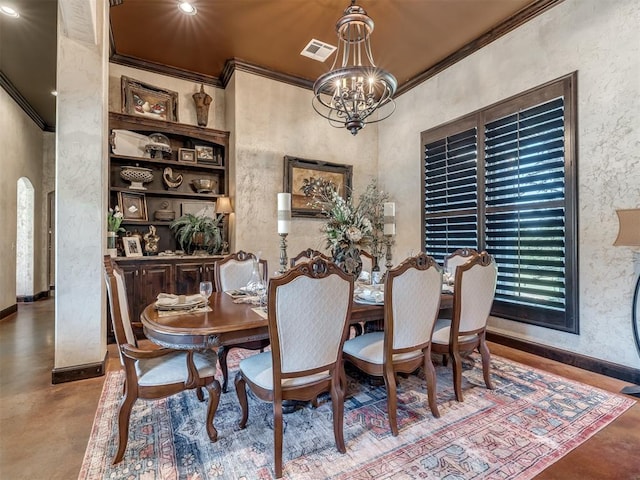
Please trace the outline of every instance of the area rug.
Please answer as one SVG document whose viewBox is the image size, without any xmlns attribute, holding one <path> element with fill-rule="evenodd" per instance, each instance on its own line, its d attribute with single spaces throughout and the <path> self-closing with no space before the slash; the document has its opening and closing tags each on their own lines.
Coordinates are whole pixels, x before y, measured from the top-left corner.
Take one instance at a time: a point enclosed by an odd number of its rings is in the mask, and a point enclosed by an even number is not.
<svg viewBox="0 0 640 480">
<path fill-rule="evenodd" d="M 451 367 L 437 366 L 438 386 L 437 400 L 441 417 L 434 419 L 427 405 L 427 395 L 422 373 L 399 379 L 398 404 L 399 437 L 391 436 L 386 415 L 386 392 L 383 384 L 373 382 L 353 369 L 348 368 L 348 386 L 343 429 L 348 453 L 342 455 L 335 449 L 330 399 L 322 396 L 319 408 L 303 407 L 285 416 L 283 455 L 284 478 L 297 479 L 499 479 L 529 479 L 595 434 L 634 404 L 633 400 L 492 355 L 492 378 L 495 390 L 487 390 L 483 383 L 480 356 L 473 355 L 465 360 L 463 375 L 464 403 L 457 402 L 453 391 Z M 124 459 L 119 465 L 110 465 L 117 446 L 117 409 L 124 379 L 124 372 L 110 372 L 107 376 L 79 479 L 273 479 L 273 407 L 249 395 L 249 422 L 243 431 L 237 427 L 240 411 L 232 381 L 228 393 L 223 394 L 215 418 L 219 441 L 211 444 L 204 426 L 206 402 L 199 402 L 193 390 L 158 401 L 137 401 L 133 409 L 128 444 Z M 249 352 L 234 348 L 229 355 L 230 379 L 234 378 L 239 358 Z"/>
</svg>

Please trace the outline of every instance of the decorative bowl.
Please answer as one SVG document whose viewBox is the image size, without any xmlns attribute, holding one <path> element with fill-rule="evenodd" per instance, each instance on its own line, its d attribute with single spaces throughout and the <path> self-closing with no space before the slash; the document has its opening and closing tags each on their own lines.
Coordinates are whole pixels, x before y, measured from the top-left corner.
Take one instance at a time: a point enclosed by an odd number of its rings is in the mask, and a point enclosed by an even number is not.
<svg viewBox="0 0 640 480">
<path fill-rule="evenodd" d="M 152 169 L 135 166 L 122 166 L 120 174 L 121 178 L 132 183 L 131 184 L 128 189 L 139 190 L 147 190 L 142 184 L 151 182 L 153 179 Z"/>
<path fill-rule="evenodd" d="M 195 179 L 191 181 L 192 186 L 197 193 L 210 193 L 214 192 L 217 188 L 217 181 L 210 179 L 200 178 L 202 179 Z"/>
</svg>

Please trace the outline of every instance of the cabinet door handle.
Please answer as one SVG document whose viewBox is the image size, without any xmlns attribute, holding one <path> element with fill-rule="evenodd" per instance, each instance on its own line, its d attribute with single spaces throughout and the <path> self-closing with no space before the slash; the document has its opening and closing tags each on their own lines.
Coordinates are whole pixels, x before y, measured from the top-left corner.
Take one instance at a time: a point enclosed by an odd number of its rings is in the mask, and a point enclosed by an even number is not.
<svg viewBox="0 0 640 480">
<path fill-rule="evenodd" d="M 199 267 L 199 272 L 202 273 L 203 273 L 203 268 L 201 267 Z"/>
<path fill-rule="evenodd" d="M 209 272 L 209 267 L 205 267 L 205 272 Z"/>
<path fill-rule="evenodd" d="M 138 276 L 139 275 L 139 271 L 137 269 L 135 272 L 135 276 Z"/>
<path fill-rule="evenodd" d="M 146 275 L 146 270 L 143 269 L 142 272 L 143 275 Z"/>
</svg>

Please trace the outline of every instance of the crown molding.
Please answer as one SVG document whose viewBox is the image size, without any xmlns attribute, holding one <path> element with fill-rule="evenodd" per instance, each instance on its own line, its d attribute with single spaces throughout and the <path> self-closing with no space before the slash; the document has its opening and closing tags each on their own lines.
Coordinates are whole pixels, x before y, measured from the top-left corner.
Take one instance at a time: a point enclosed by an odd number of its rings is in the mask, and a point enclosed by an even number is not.
<svg viewBox="0 0 640 480">
<path fill-rule="evenodd" d="M 218 77 L 202 74 L 162 64 L 143 60 L 133 57 L 112 53 L 109 60 L 112 63 L 148 71 L 181 79 L 194 81 L 198 83 L 202 83 L 219 88 L 225 88 Z M 115 49 L 112 42 L 111 49 L 113 53 Z"/>
<path fill-rule="evenodd" d="M 512 16 L 502 23 L 476 39 L 470 42 L 449 56 L 442 60 L 423 72 L 417 75 L 399 87 L 396 93 L 395 97 L 399 96 L 467 57 L 501 37 L 526 23 L 530 20 L 564 1 L 565 0 L 538 0 L 538 1 L 524 8 Z"/>
<path fill-rule="evenodd" d="M 47 124 L 31 105 L 15 87 L 2 71 L 0 71 L 0 86 L 2 86 L 9 95 L 22 109 L 36 124 L 42 131 L 55 132 L 55 128 Z"/>
<path fill-rule="evenodd" d="M 232 75 L 236 70 L 245 72 L 264 77 L 292 85 L 311 90 L 314 82 L 304 78 L 282 73 L 236 58 L 226 60 L 221 77 L 222 84 L 225 89 Z"/>
</svg>

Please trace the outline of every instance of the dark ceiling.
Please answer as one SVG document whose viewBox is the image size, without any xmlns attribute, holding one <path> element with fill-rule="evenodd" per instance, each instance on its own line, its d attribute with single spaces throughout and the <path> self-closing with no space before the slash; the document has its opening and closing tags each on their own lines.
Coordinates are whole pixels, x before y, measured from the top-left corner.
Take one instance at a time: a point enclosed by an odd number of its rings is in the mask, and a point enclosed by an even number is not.
<svg viewBox="0 0 640 480">
<path fill-rule="evenodd" d="M 323 63 L 299 55 L 312 38 L 336 45 L 335 23 L 349 4 L 349 0 L 192 0 L 199 13 L 190 17 L 179 12 L 176 0 L 111 0 L 110 14 L 112 41 L 112 61 L 190 78 L 222 87 L 227 73 L 224 69 L 229 60 L 267 75 L 309 87 L 317 77 L 329 70 L 334 56 Z M 360 0 L 356 3 L 363 7 L 376 24 L 371 40 L 375 64 L 393 73 L 398 81 L 400 94 L 435 73 L 562 0 Z M 56 0 L 21 0 L 17 2 L 22 17 L 15 19 L 0 15 L 0 77 L 4 86 L 9 82 L 41 118 L 46 130 L 55 127 L 55 99 L 50 93 L 55 87 L 56 25 Z"/>
</svg>

